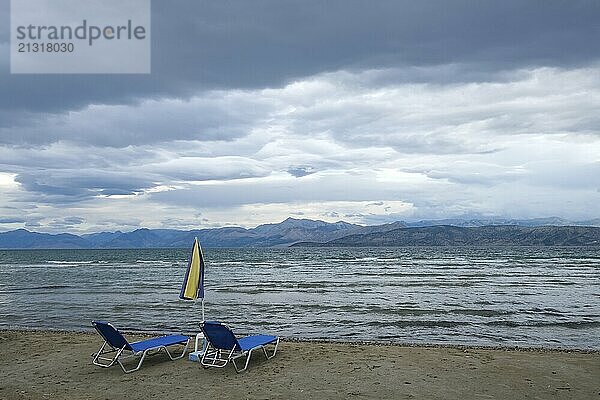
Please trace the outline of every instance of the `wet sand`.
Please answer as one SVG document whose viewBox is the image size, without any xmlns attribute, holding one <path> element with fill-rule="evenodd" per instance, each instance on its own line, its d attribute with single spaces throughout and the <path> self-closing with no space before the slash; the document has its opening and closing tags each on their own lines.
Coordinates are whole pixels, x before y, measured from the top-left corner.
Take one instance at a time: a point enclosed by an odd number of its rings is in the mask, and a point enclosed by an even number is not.
<svg viewBox="0 0 600 400">
<path fill-rule="evenodd" d="M 102 344 L 101 337 L 94 333 L 19 331 L 0 331 L 0 399 L 216 399 L 221 398 L 244 399 L 564 399 L 600 399 L 600 353 L 596 352 L 430 347 L 414 347 L 395 345 L 375 345 L 282 341 L 277 355 L 267 362 L 260 352 L 254 355 L 248 371 L 237 375 L 232 366 L 222 369 L 203 369 L 199 364 L 183 359 L 171 362 L 164 353 L 148 358 L 140 370 L 131 374 L 124 374 L 118 366 L 106 369 L 91 365 L 91 356 Z"/>
</svg>

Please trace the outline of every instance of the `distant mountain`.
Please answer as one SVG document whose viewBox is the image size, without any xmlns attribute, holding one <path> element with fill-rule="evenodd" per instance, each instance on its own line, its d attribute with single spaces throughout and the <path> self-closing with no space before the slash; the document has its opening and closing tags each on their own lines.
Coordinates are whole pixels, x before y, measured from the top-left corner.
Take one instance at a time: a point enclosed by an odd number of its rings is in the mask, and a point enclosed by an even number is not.
<svg viewBox="0 0 600 400">
<path fill-rule="evenodd" d="M 48 249 L 63 248 L 84 248 L 88 246 L 88 242 L 84 239 L 75 235 L 65 233 L 53 235 L 49 234 L 30 232 L 24 229 L 20 229 L 12 231 L 0 233 L 0 248 L 24 249 L 27 248 L 44 248 Z"/>
<path fill-rule="evenodd" d="M 424 220 L 412 222 L 403 222 L 406 227 L 421 227 L 445 225 L 464 227 L 475 227 L 497 225 L 506 225 L 527 226 L 531 227 L 538 226 L 596 226 L 600 227 L 600 218 L 586 221 L 572 221 L 557 217 L 547 217 L 545 218 L 523 219 L 489 218 L 479 218 L 463 219 L 457 218 L 453 219 L 431 220 Z"/>
<path fill-rule="evenodd" d="M 344 222 L 329 223 L 322 221 L 317 221 L 305 219 L 299 219 L 289 218 L 282 222 L 277 224 L 267 224 L 261 225 L 251 230 L 256 239 L 255 245 L 264 246 L 287 245 L 296 242 L 306 240 L 305 237 L 311 237 L 310 241 L 318 241 L 329 240 L 345 236 L 363 227 L 351 224 Z"/>
<path fill-rule="evenodd" d="M 506 245 L 523 246 L 600 246 L 600 227 L 558 226 L 525 227 L 510 225 L 503 225 L 476 227 L 439 226 L 403 228 L 388 231 L 363 234 L 354 234 L 322 243 L 308 242 L 299 242 L 293 246 L 356 247 L 397 246 L 502 246 Z"/>
<path fill-rule="evenodd" d="M 266 224 L 250 229 L 238 227 L 229 227 L 186 231 L 166 229 L 148 229 L 144 228 L 129 232 L 103 232 L 78 236 L 69 234 L 52 235 L 32 232 L 22 229 L 8 232 L 0 233 L 0 248 L 22 249 L 27 248 L 153 248 L 186 247 L 191 246 L 194 237 L 198 237 L 203 247 L 260 247 L 287 246 L 299 241 L 327 241 L 360 231 L 363 227 L 345 222 L 329 223 L 321 221 L 289 218 L 279 224 Z"/>
<path fill-rule="evenodd" d="M 535 231 L 541 238 L 552 243 L 579 243 L 576 237 L 579 231 L 573 226 L 556 229 L 568 221 L 557 218 L 518 221 L 519 224 L 507 225 L 510 220 L 493 220 L 496 226 L 489 226 L 492 220 L 443 220 L 448 224 L 444 225 L 438 221 L 398 222 L 373 226 L 362 226 L 343 222 L 329 223 L 322 221 L 289 218 L 277 224 L 264 224 L 251 229 L 236 227 L 227 227 L 186 231 L 167 229 L 140 229 L 130 232 L 103 232 L 83 235 L 79 236 L 65 233 L 56 235 L 30 232 L 24 229 L 0 233 L 0 248 L 23 249 L 32 248 L 183 248 L 191 246 L 194 237 L 198 237 L 204 247 L 264 247 L 287 246 L 301 242 L 305 245 L 336 245 L 343 246 L 372 245 L 420 245 L 424 243 L 431 245 L 458 244 L 483 244 L 508 243 L 508 236 L 519 234 L 513 241 L 519 244 L 524 244 L 517 238 L 525 238 L 527 243 L 533 240 L 533 233 L 526 237 L 522 236 L 528 231 L 516 228 L 535 227 L 541 223 L 555 226 Z M 487 237 L 481 233 L 487 230 L 482 230 L 477 234 L 457 229 L 466 227 L 484 227 L 490 231 Z M 585 243 L 591 231 L 583 228 L 580 243 Z M 594 220 L 589 222 L 599 224 L 600 220 Z"/>
<path fill-rule="evenodd" d="M 123 234 L 120 230 L 115 232 L 102 232 L 98 233 L 88 234 L 81 235 L 82 238 L 86 240 L 95 247 L 101 247 Z"/>
</svg>

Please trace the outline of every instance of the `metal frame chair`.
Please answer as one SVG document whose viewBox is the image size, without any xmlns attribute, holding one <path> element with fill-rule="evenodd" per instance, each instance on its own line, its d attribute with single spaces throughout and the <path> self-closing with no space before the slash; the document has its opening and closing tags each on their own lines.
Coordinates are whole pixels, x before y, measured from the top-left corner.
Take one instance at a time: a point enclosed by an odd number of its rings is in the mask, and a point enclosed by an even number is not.
<svg viewBox="0 0 600 400">
<path fill-rule="evenodd" d="M 277 351 L 279 341 L 278 337 L 270 335 L 253 335 L 237 339 L 230 328 L 221 323 L 212 321 L 206 321 L 201 324 L 201 328 L 208 343 L 208 345 L 201 359 L 201 363 L 205 368 L 212 367 L 223 368 L 231 361 L 237 373 L 245 371 L 248 367 L 251 356 L 254 350 L 262 349 L 266 359 L 270 359 L 274 357 Z M 243 368 L 239 368 L 236 360 L 245 356 L 245 363 Z M 270 345 L 275 345 L 270 355 L 266 348 Z"/>
<path fill-rule="evenodd" d="M 110 323 L 101 321 L 92 321 L 92 324 L 96 330 L 105 340 L 98 352 L 93 355 L 92 364 L 105 368 L 112 367 L 116 362 L 126 374 L 139 370 L 146 356 L 157 353 L 164 349 L 171 360 L 176 360 L 184 357 L 190 341 L 189 337 L 182 335 L 169 335 L 141 341 L 129 343 L 121 333 Z M 169 346 L 186 344 L 181 355 L 174 357 L 167 348 Z M 138 356 L 142 356 L 141 357 L 136 367 L 131 369 L 126 369 L 122 362 Z M 112 354 L 112 357 L 104 357 L 108 354 Z M 127 352 L 125 356 L 123 352 Z"/>
</svg>

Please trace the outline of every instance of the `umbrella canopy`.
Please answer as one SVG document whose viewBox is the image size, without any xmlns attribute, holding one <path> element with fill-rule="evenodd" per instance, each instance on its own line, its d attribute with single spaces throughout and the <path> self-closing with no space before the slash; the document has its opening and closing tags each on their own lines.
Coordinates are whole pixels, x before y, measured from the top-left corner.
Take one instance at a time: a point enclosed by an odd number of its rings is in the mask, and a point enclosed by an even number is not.
<svg viewBox="0 0 600 400">
<path fill-rule="evenodd" d="M 204 306 L 203 302 L 204 298 L 204 274 L 205 266 L 202 253 L 198 239 L 195 238 L 192 250 L 182 287 L 179 295 L 180 299 L 189 300 L 197 300 L 198 298 L 202 299 L 202 318 L 204 321 Z"/>
</svg>

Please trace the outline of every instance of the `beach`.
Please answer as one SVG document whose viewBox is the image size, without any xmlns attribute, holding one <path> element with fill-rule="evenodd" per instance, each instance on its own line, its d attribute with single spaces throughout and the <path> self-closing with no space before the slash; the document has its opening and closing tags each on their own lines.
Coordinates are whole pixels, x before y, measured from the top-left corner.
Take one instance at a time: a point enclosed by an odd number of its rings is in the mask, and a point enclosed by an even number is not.
<svg viewBox="0 0 600 400">
<path fill-rule="evenodd" d="M 209 398 L 254 399 L 345 399 L 349 398 L 412 399 L 600 399 L 600 353 L 592 351 L 540 350 L 389 345 L 282 340 L 276 357 L 268 361 L 259 353 L 254 356 L 247 371 L 238 375 L 231 366 L 221 369 L 204 369 L 197 363 L 183 359 L 171 362 L 164 353 L 148 358 L 140 370 L 131 374 L 124 374 L 118 366 L 106 369 L 92 365 L 91 358 L 103 342 L 96 333 L 1 330 L 0 336 L 0 399 L 151 399 L 172 398 L 176 399 Z M 142 339 L 148 336 L 128 335 L 128 339 Z"/>
</svg>

